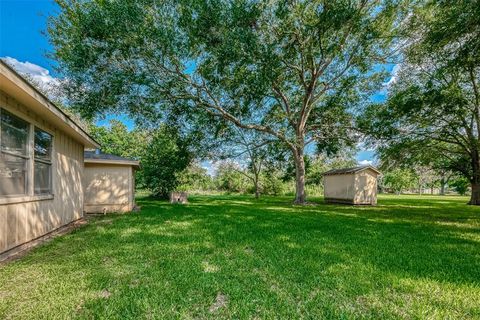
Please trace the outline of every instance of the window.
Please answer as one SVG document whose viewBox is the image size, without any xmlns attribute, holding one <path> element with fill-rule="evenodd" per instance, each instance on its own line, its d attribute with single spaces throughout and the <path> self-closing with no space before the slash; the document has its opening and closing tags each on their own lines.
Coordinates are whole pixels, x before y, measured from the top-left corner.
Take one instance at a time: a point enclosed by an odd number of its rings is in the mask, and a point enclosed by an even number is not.
<svg viewBox="0 0 480 320">
<path fill-rule="evenodd" d="M 53 139 L 52 135 L 36 127 L 5 110 L 0 107 L 0 197 L 6 197 L 42 195 L 52 194 L 52 143 Z"/>
<path fill-rule="evenodd" d="M 51 194 L 51 168 L 52 136 L 46 132 L 35 127 L 34 136 L 34 194 L 38 195 L 43 194 Z"/>
<path fill-rule="evenodd" d="M 26 177 L 28 157 L 29 124 L 21 119 L 0 108 L 0 196 L 24 195 L 27 194 L 27 181 Z"/>
</svg>

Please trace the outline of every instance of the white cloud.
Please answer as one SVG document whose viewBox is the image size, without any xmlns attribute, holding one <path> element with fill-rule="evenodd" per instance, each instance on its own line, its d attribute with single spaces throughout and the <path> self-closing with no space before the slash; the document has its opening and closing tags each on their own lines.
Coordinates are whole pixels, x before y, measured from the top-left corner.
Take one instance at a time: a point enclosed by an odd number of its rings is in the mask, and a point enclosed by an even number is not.
<svg viewBox="0 0 480 320">
<path fill-rule="evenodd" d="M 397 81 L 399 72 L 401 67 L 400 64 L 396 64 L 393 68 L 391 72 L 391 78 L 385 83 L 384 84 L 385 87 L 389 87 L 396 83 Z"/>
<path fill-rule="evenodd" d="M 4 61 L 17 71 L 17 72 L 26 77 L 33 80 L 34 84 L 38 85 L 41 90 L 47 93 L 60 84 L 60 80 L 56 78 L 51 76 L 49 70 L 33 63 L 27 61 L 25 62 L 21 62 L 14 58 L 6 56 L 1 58 Z"/>
<path fill-rule="evenodd" d="M 371 160 L 362 160 L 358 161 L 358 164 L 361 165 L 372 165 L 373 163 L 373 161 Z"/>
</svg>

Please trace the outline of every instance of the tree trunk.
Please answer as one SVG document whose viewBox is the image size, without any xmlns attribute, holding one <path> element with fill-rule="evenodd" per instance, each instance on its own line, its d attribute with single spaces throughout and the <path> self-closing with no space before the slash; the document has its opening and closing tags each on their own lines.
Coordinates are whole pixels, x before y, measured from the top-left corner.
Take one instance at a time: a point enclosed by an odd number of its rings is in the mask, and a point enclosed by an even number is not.
<svg viewBox="0 0 480 320">
<path fill-rule="evenodd" d="M 473 205 L 480 205 L 480 183 L 471 182 L 471 196 L 470 200 L 468 204 Z"/>
<path fill-rule="evenodd" d="M 296 172 L 296 191 L 295 204 L 306 204 L 305 181 L 305 165 L 303 152 L 303 148 L 297 148 L 294 153 L 295 166 Z"/>
<path fill-rule="evenodd" d="M 445 177 L 442 177 L 440 183 L 440 195 L 445 195 L 445 188 L 447 183 Z"/>
<path fill-rule="evenodd" d="M 473 176 L 471 182 L 471 196 L 470 200 L 468 204 L 473 205 L 480 205 L 480 163 L 478 155 L 478 153 L 474 153 L 474 156 L 472 160 L 472 170 Z"/>
<path fill-rule="evenodd" d="M 258 199 L 259 199 L 260 194 L 259 187 L 259 178 L 257 174 L 255 174 L 255 179 L 254 183 L 255 191 L 255 198 Z"/>
</svg>

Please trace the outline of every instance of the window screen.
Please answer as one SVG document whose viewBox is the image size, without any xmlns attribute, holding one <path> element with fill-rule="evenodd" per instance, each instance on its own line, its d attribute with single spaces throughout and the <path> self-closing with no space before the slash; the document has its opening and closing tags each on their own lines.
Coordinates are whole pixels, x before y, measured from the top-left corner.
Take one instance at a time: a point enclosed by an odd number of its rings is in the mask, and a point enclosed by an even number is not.
<svg viewBox="0 0 480 320">
<path fill-rule="evenodd" d="M 21 195 L 26 194 L 26 166 L 28 158 L 27 151 L 29 124 L 21 119 L 0 108 L 0 196 Z"/>
<path fill-rule="evenodd" d="M 39 194 L 52 194 L 52 183 L 51 178 L 52 174 L 51 169 L 52 136 L 48 133 L 40 129 L 35 128 L 34 137 L 34 161 L 35 159 L 34 167 L 34 193 L 38 195 Z"/>
<path fill-rule="evenodd" d="M 13 195 L 22 195 L 26 194 L 26 159 L 10 155 L 4 153 L 0 153 L 0 196 Z"/>
</svg>

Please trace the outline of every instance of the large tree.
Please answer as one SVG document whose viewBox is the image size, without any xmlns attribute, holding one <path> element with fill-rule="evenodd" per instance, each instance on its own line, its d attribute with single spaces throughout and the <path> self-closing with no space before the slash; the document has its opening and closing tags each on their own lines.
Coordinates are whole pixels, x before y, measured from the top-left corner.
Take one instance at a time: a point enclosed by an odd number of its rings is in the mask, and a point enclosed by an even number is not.
<svg viewBox="0 0 480 320">
<path fill-rule="evenodd" d="M 370 106 L 361 121 L 362 126 L 370 132 L 384 160 L 388 158 L 399 161 L 421 162 L 445 172 L 453 171 L 460 174 L 470 181 L 472 190 L 470 204 L 480 205 L 480 1 L 447 1 L 431 0 L 417 10 L 406 27 L 408 36 L 405 40 L 404 60 L 387 102 Z"/>
<path fill-rule="evenodd" d="M 244 129 L 261 131 L 283 143 L 291 152 L 296 164 L 296 203 L 306 202 L 304 156 L 306 145 L 315 141 L 319 148 L 334 150 L 342 140 L 351 140 L 351 108 L 363 97 L 369 94 L 380 78 L 374 66 L 383 62 L 394 38 L 393 30 L 399 25 L 401 0 L 356 0 L 274 1 L 214 0 L 208 1 L 186 0 L 173 1 L 143 0 L 110 1 L 56 0 L 60 7 L 60 13 L 50 21 L 49 32 L 54 49 L 53 56 L 66 76 L 70 101 L 86 115 L 116 111 L 125 112 L 135 117 L 152 117 L 174 111 L 184 111 L 207 123 L 207 127 L 226 121 Z"/>
</svg>

